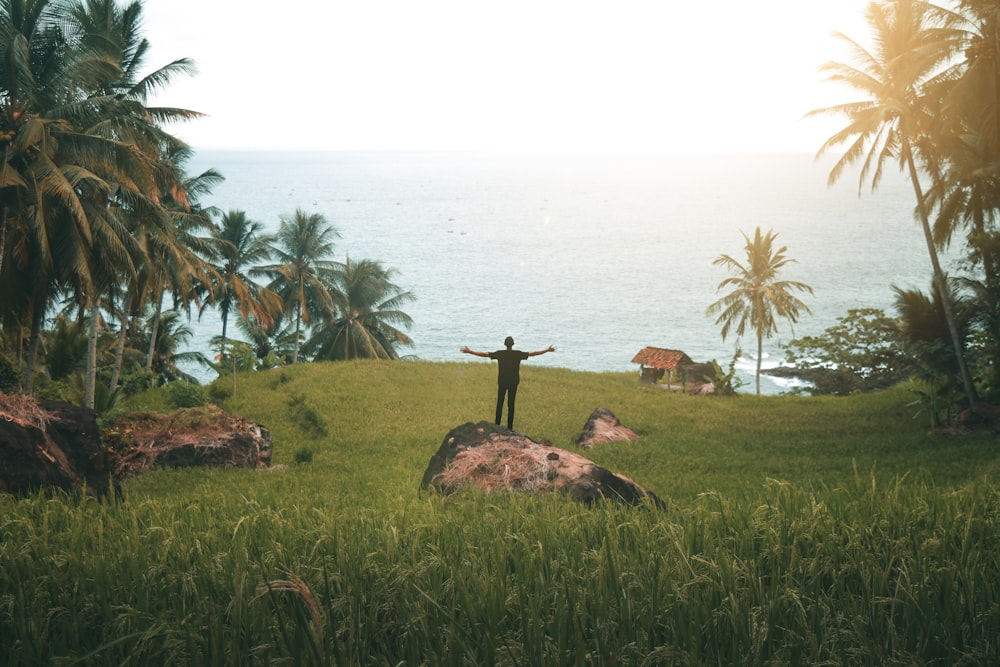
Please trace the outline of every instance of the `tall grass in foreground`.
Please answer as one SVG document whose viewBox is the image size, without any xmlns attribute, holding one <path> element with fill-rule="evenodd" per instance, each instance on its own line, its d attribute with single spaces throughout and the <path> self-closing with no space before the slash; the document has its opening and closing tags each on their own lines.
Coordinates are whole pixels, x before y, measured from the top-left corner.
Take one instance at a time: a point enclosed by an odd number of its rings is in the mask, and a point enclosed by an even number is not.
<svg viewBox="0 0 1000 667">
<path fill-rule="evenodd" d="M 905 392 L 828 402 L 799 398 L 696 399 L 638 387 L 632 377 L 538 370 L 526 379 L 523 431 L 568 447 L 593 407 L 604 404 L 643 436 L 633 445 L 594 449 L 593 457 L 651 488 L 668 501 L 668 509 L 585 506 L 558 496 L 484 496 L 472 491 L 450 499 L 417 492 L 420 475 L 448 428 L 477 418 L 496 378 L 473 365 L 336 364 L 245 378 L 232 408 L 266 423 L 275 435 L 276 460 L 288 463 L 303 445 L 315 450 L 314 462 L 273 473 L 204 470 L 151 472 L 127 484 L 124 501 L 107 503 L 41 494 L 21 500 L 0 496 L 0 665 L 75 664 L 565 665 L 832 664 L 995 664 L 1000 662 L 1000 493 L 993 479 L 997 458 L 995 439 L 942 440 L 913 423 Z"/>
</svg>

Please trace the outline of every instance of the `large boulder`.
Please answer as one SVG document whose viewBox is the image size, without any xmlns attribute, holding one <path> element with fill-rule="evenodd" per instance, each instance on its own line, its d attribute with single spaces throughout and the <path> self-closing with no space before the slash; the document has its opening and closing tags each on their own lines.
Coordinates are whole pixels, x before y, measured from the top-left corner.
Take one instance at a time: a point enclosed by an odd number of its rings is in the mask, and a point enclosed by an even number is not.
<svg viewBox="0 0 1000 667">
<path fill-rule="evenodd" d="M 423 477 L 422 488 L 432 487 L 446 494 L 454 493 L 469 485 L 477 487 L 488 493 L 507 490 L 537 492 L 557 490 L 588 504 L 603 498 L 634 505 L 648 501 L 662 508 L 663 502 L 653 494 L 628 478 L 614 473 L 573 452 L 554 447 L 546 442 L 536 442 L 524 435 L 503 427 L 484 421 L 462 424 L 448 433 L 437 452 L 431 459 Z"/>
<path fill-rule="evenodd" d="M 229 415 L 216 405 L 178 410 L 168 415 L 149 412 L 132 413 L 114 422 L 104 433 L 105 439 L 116 455 L 115 474 L 117 478 L 127 477 L 151 468 L 178 468 L 200 466 L 231 468 L 266 468 L 270 463 L 272 451 L 271 435 L 267 429 L 242 417 Z"/>
<path fill-rule="evenodd" d="M 111 461 L 107 452 L 102 445 L 95 413 L 91 410 L 56 401 L 39 401 L 24 395 L 0 393 L 0 492 L 22 495 L 44 488 L 52 488 L 70 491 L 84 491 L 89 495 L 103 497 L 113 486 Z"/>
<path fill-rule="evenodd" d="M 588 449 L 597 443 L 620 442 L 631 442 L 638 439 L 638 435 L 629 428 L 621 424 L 618 418 L 608 409 L 600 407 L 593 411 L 576 441 L 576 445 L 581 448 Z"/>
</svg>

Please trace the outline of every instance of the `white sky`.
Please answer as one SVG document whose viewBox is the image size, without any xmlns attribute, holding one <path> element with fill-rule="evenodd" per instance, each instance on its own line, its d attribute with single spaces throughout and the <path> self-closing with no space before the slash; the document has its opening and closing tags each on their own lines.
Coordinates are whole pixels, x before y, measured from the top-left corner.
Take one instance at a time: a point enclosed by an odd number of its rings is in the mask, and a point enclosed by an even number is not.
<svg viewBox="0 0 1000 667">
<path fill-rule="evenodd" d="M 267 3 L 244 0 L 145 0 L 145 31 L 153 46 L 149 66 L 160 66 L 178 57 L 194 58 L 201 72 L 192 79 L 178 79 L 154 103 L 198 110 L 210 116 L 173 129 L 196 148 L 263 149 L 456 149 L 568 151 L 815 151 L 841 122 L 802 118 L 807 111 L 852 99 L 850 93 L 822 81 L 821 63 L 845 58 L 844 47 L 831 37 L 838 30 L 864 42 L 863 0 L 720 0 L 698 3 L 678 0 L 503 0 L 289 0 Z"/>
</svg>

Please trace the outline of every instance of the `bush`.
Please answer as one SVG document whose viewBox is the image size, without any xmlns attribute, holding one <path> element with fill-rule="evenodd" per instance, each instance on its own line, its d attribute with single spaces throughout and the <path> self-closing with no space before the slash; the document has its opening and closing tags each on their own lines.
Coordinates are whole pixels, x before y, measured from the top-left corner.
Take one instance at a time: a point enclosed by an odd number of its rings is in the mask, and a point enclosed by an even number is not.
<svg viewBox="0 0 1000 667">
<path fill-rule="evenodd" d="M 302 432 L 314 438 L 321 438 L 326 436 L 328 432 L 326 423 L 322 416 L 314 409 L 307 404 L 305 396 L 300 394 L 293 394 L 288 401 L 288 405 L 294 422 Z"/>
<path fill-rule="evenodd" d="M 167 402 L 173 408 L 186 408 L 199 407 L 204 405 L 208 402 L 208 398 L 204 388 L 201 385 L 188 382 L 181 381 L 177 382 L 169 383 L 165 388 L 167 395 Z"/>
<path fill-rule="evenodd" d="M 869 392 L 887 388 L 907 379 L 911 363 L 901 344 L 901 329 L 898 321 L 885 315 L 882 310 L 871 308 L 850 309 L 847 315 L 838 319 L 838 324 L 827 328 L 822 336 L 793 339 L 785 348 L 789 359 L 800 372 L 796 375 L 813 383 L 810 393 L 844 395 L 857 392 Z"/>
<path fill-rule="evenodd" d="M 220 382 L 214 382 L 208 386 L 207 390 L 209 400 L 214 403 L 219 404 L 232 397 L 232 392 L 231 387 L 224 383 Z"/>
<path fill-rule="evenodd" d="M 60 380 L 58 381 L 50 381 L 39 386 L 35 391 L 35 396 L 40 400 L 48 400 L 59 401 L 76 404 L 82 404 L 80 392 L 75 389 L 66 381 Z"/>
<path fill-rule="evenodd" d="M 307 447 L 302 447 L 295 452 L 294 459 L 295 463 L 300 464 L 311 463 L 313 459 L 313 451 Z"/>
<path fill-rule="evenodd" d="M 135 395 L 141 393 L 157 386 L 157 373 L 145 370 L 145 368 L 138 364 L 131 364 L 123 369 L 122 375 L 119 380 L 119 386 L 124 395 Z"/>
<path fill-rule="evenodd" d="M 19 378 L 14 366 L 6 356 L 0 356 L 0 392 L 7 393 L 16 393 L 19 389 Z"/>
</svg>

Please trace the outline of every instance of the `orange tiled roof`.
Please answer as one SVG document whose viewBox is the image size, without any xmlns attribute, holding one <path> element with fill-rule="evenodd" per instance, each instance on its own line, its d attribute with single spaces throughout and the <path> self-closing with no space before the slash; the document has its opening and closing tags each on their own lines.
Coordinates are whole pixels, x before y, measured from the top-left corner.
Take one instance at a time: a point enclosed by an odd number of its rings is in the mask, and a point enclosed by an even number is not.
<svg viewBox="0 0 1000 667">
<path fill-rule="evenodd" d="M 694 362 L 682 351 L 652 347 L 646 347 L 641 350 L 633 357 L 632 362 L 646 366 L 667 370 L 673 370 L 680 364 L 689 364 Z"/>
</svg>

